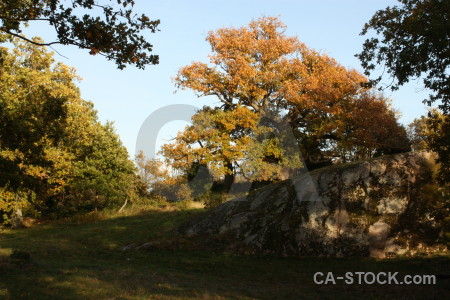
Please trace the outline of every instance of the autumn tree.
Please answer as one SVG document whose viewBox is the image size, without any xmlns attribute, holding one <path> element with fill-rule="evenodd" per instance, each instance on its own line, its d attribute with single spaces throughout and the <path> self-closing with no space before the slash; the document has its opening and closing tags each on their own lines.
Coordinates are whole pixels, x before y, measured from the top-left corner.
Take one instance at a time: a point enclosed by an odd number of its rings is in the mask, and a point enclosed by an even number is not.
<svg viewBox="0 0 450 300">
<path fill-rule="evenodd" d="M 223 177 L 226 188 L 229 188 L 233 182 L 236 168 L 239 161 L 244 160 L 246 152 L 251 141 L 250 135 L 256 127 L 258 123 L 259 117 L 256 113 L 243 106 L 237 105 L 235 109 L 231 109 L 225 111 L 218 108 L 213 109 L 206 107 L 193 116 L 191 126 L 186 127 L 184 131 L 179 133 L 174 142 L 163 146 L 161 151 L 169 165 L 185 174 L 189 177 L 193 166 L 205 166 L 211 168 L 212 172 L 216 174 L 216 177 Z"/>
<path fill-rule="evenodd" d="M 344 126 L 337 134 L 336 152 L 342 152 L 335 157 L 347 161 L 370 158 L 377 156 L 406 152 L 411 150 L 410 142 L 407 135 L 406 130 L 398 121 L 397 112 L 392 108 L 388 100 L 381 94 L 372 91 L 363 93 L 356 98 L 352 106 L 351 113 L 344 122 Z"/>
<path fill-rule="evenodd" d="M 301 164 L 297 144 L 293 135 L 289 135 L 282 131 L 275 131 L 275 128 L 267 126 L 261 124 L 259 115 L 248 108 L 238 104 L 235 109 L 227 110 L 216 108 L 205 107 L 192 117 L 192 124 L 186 127 L 184 131 L 180 132 L 172 143 L 163 145 L 161 152 L 166 159 L 166 163 L 179 172 L 189 180 L 189 184 L 195 197 L 203 195 L 210 190 L 217 194 L 224 194 L 228 193 L 234 181 L 236 176 L 254 182 L 269 182 L 287 178 L 283 171 L 289 168 L 300 168 Z M 211 205 L 210 200 L 214 199 L 214 195 L 208 195 L 212 199 L 204 199 L 207 205 Z M 218 198 L 212 202 L 218 202 Z"/>
<path fill-rule="evenodd" d="M 164 152 L 176 166 L 188 162 L 187 157 L 194 158 L 201 162 L 219 166 L 225 176 L 240 172 L 255 178 L 275 180 L 280 178 L 280 167 L 299 166 L 291 153 L 295 152 L 298 158 L 299 147 L 308 166 L 324 157 L 324 151 L 330 148 L 330 143 L 344 140 L 345 128 L 349 128 L 348 122 L 355 119 L 352 115 L 359 102 L 360 97 L 366 90 L 363 84 L 368 82 L 363 75 L 354 70 L 343 67 L 333 59 L 309 48 L 294 37 L 285 36 L 286 27 L 278 18 L 268 17 L 252 21 L 247 27 L 235 28 L 223 28 L 210 32 L 206 39 L 211 44 L 212 52 L 209 64 L 196 62 L 180 69 L 174 80 L 177 88 L 193 90 L 198 97 L 214 96 L 221 102 L 220 106 L 209 110 L 205 109 L 194 117 L 192 126 L 178 136 L 175 143 L 166 148 Z M 234 115 L 243 110 L 253 120 L 251 124 L 239 124 L 244 121 Z M 293 138 L 296 142 L 297 151 L 285 151 L 293 145 L 287 146 Z M 347 137 L 347 142 L 356 141 Z M 389 114 L 387 108 L 382 112 Z M 381 115 L 377 120 L 383 122 Z M 292 132 L 289 138 L 286 132 Z M 197 147 L 191 146 L 198 143 Z"/>
<path fill-rule="evenodd" d="M 106 0 L 102 1 L 92 0 L 73 0 L 69 1 L 53 0 L 42 1 L 38 0 L 1 0 L 0 5 L 0 31 L 21 39 L 35 45 L 48 46 L 57 44 L 66 45 L 73 45 L 83 49 L 87 49 L 91 55 L 99 54 L 115 62 L 119 69 L 123 69 L 128 63 L 143 69 L 146 65 L 159 63 L 159 56 L 151 54 L 153 47 L 142 35 L 143 31 L 148 30 L 153 33 L 158 30 L 159 20 L 151 20 L 144 14 L 138 15 L 133 12 L 134 0 Z M 26 38 L 22 33 L 21 27 L 25 24 L 32 24 L 38 22 L 46 22 L 56 32 L 56 39 L 52 41 L 38 41 Z"/>
<path fill-rule="evenodd" d="M 166 173 L 163 168 L 163 161 L 156 158 L 149 159 L 145 156 L 143 151 L 141 151 L 135 156 L 135 160 L 138 170 L 138 175 L 143 183 L 145 187 L 147 193 L 154 187 L 156 183 L 166 179 Z"/>
<path fill-rule="evenodd" d="M 221 109 L 225 111 L 232 110 L 238 105 L 246 107 L 259 116 L 263 125 L 277 131 L 286 118 L 294 129 L 304 124 L 310 125 L 313 119 L 321 131 L 332 127 L 338 117 L 331 114 L 339 112 L 346 101 L 361 89 L 361 83 L 365 80 L 364 76 L 353 70 L 347 70 L 332 59 L 325 55 L 308 48 L 295 37 L 286 37 L 285 32 L 286 26 L 276 18 L 268 17 L 252 21 L 247 27 L 235 28 L 223 28 L 209 33 L 206 40 L 210 43 L 213 53 L 210 57 L 210 64 L 196 62 L 181 69 L 175 79 L 176 86 L 183 89 L 188 88 L 194 91 L 198 97 L 214 95 L 222 102 Z M 322 124 L 328 121 L 328 125 Z"/>
<path fill-rule="evenodd" d="M 310 95 L 323 99 L 324 105 L 327 100 L 336 99 L 343 95 L 355 93 L 360 87 L 360 83 L 366 80 L 362 75 L 353 70 L 347 70 L 332 59 L 327 56 L 308 48 L 295 37 L 286 37 L 285 32 L 286 26 L 279 20 L 273 16 L 252 21 L 247 27 L 235 28 L 223 28 L 209 32 L 206 40 L 210 43 L 213 53 L 210 57 L 210 65 L 200 62 L 196 62 L 188 66 L 181 68 L 175 79 L 176 86 L 183 89 L 188 88 L 194 91 L 198 97 L 213 95 L 221 101 L 223 109 L 231 109 L 238 104 L 248 107 L 257 113 L 275 116 L 285 109 L 290 109 L 289 105 L 303 105 L 310 107 L 314 100 Z"/>
</svg>

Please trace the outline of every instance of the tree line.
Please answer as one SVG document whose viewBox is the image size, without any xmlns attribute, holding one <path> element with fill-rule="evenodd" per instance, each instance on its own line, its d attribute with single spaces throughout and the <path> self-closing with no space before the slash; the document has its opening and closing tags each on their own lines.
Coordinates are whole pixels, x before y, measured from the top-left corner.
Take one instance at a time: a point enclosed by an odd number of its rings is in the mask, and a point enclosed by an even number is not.
<svg viewBox="0 0 450 300">
<path fill-rule="evenodd" d="M 103 5 L 91 0 L 75 0 L 67 2 L 53 1 L 0 1 L 0 45 L 10 43 L 12 47 L 0 46 L 0 201 L 1 222 L 8 222 L 14 213 L 20 211 L 30 215 L 60 217 L 79 212 L 120 206 L 128 201 L 142 197 L 158 197 L 162 199 L 199 199 L 211 206 L 221 203 L 235 181 L 253 182 L 255 187 L 327 165 L 420 149 L 430 149 L 438 153 L 440 165 L 439 178 L 442 185 L 448 185 L 449 179 L 448 55 L 448 31 L 448 0 L 400 0 L 401 6 L 378 11 L 364 28 L 362 34 L 374 29 L 384 39 L 368 38 L 359 57 L 367 74 L 345 67 L 329 56 L 310 48 L 295 37 L 286 36 L 286 26 L 276 17 L 259 18 L 240 28 L 223 28 L 209 32 L 206 39 L 212 52 L 208 63 L 195 62 L 180 69 L 174 80 L 177 89 L 191 89 L 199 97 L 212 96 L 219 104 L 202 107 L 192 118 L 192 123 L 161 149 L 164 161 L 137 156 L 135 165 L 130 159 L 111 123 L 101 124 L 91 102 L 81 99 L 76 83 L 78 79 L 74 69 L 55 61 L 43 46 L 52 44 L 38 38 L 28 39 L 20 33 L 22 23 L 42 20 L 54 25 L 58 38 L 54 43 L 77 45 L 93 54 L 102 54 L 122 68 L 131 63 L 142 69 L 145 65 L 158 63 L 158 56 L 148 54 L 153 47 L 139 34 L 143 30 L 156 31 L 159 21 L 151 21 L 146 15 L 138 16 L 132 14 L 133 1 L 117 1 L 118 9 L 109 0 Z M 433 94 L 425 101 L 429 104 L 442 101 L 439 107 L 406 128 L 397 121 L 399 115 L 390 102 L 376 87 L 377 81 L 368 77 L 375 66 L 383 63 L 396 81 L 392 86 L 394 90 L 413 77 L 425 73 L 424 84 Z M 73 11 L 79 7 L 86 10 L 101 9 L 101 17 L 87 16 L 81 19 Z"/>
</svg>

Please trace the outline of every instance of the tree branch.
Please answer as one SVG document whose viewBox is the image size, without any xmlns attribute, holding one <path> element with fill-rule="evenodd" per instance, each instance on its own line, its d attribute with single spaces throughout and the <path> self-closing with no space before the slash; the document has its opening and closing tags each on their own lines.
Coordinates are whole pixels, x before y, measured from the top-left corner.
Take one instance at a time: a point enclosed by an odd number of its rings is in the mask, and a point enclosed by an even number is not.
<svg viewBox="0 0 450 300">
<path fill-rule="evenodd" d="M 52 19 L 44 18 L 14 18 L 10 18 L 6 16 L 0 15 L 0 19 L 2 19 L 12 21 L 24 22 L 29 21 L 46 21 L 50 22 L 51 20 Z"/>
<path fill-rule="evenodd" d="M 4 30 L 0 29 L 0 31 L 2 31 L 13 36 L 21 39 L 29 43 L 33 44 L 37 46 L 50 46 L 56 44 L 63 44 L 59 41 L 58 41 L 47 43 L 39 43 L 27 38 L 23 36 L 12 32 L 8 30 Z"/>
<path fill-rule="evenodd" d="M 69 58 L 63 55 L 51 46 L 48 46 L 60 56 L 66 59 L 67 59 Z"/>
</svg>

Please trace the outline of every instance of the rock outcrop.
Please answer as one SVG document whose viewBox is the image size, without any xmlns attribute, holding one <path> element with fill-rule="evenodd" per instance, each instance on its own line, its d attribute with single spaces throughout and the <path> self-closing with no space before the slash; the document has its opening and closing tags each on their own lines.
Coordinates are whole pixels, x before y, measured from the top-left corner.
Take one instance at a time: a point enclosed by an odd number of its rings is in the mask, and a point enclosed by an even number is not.
<svg viewBox="0 0 450 300">
<path fill-rule="evenodd" d="M 406 238 L 409 224 L 420 221 L 414 220 L 414 213 L 421 213 L 415 208 L 421 199 L 422 187 L 432 181 L 433 155 L 427 152 L 413 152 L 377 158 L 365 161 L 324 168 L 258 189 L 247 196 L 229 201 L 213 209 L 196 219 L 184 224 L 179 228 L 179 232 L 184 236 L 207 235 L 221 235 L 229 237 L 230 243 L 235 249 L 255 253 L 267 253 L 294 256 L 312 255 L 319 256 L 359 256 L 364 255 L 383 256 L 391 252 L 401 254 L 411 249 L 410 241 Z M 433 227 L 432 217 L 428 217 L 431 225 Z"/>
</svg>

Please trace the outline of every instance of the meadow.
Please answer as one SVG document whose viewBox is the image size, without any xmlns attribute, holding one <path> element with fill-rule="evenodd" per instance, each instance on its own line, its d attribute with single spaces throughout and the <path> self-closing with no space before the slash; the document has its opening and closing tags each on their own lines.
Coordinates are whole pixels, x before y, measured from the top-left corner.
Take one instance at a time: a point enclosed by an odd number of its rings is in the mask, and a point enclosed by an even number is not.
<svg viewBox="0 0 450 300">
<path fill-rule="evenodd" d="M 312 257 L 289 258 L 266 256 L 251 256 L 224 251 L 220 241 L 180 238 L 174 229 L 185 221 L 202 212 L 201 208 L 167 206 L 163 207 L 129 207 L 120 214 L 105 211 L 64 220 L 43 222 L 31 225 L 27 228 L 12 230 L 5 227 L 0 230 L 0 299 L 361 299 L 444 299 L 450 295 L 450 279 L 438 278 L 436 285 L 403 285 L 357 284 L 347 285 L 339 280 L 336 284 L 318 285 L 313 282 L 313 275 L 317 272 L 332 272 L 338 276 L 348 272 L 399 272 L 399 277 L 408 274 L 446 274 L 450 268 L 450 256 L 401 258 L 378 260 L 371 258 L 334 258 Z M 122 250 L 125 246 L 142 244 L 154 241 L 153 248 L 142 250 Z"/>
</svg>

